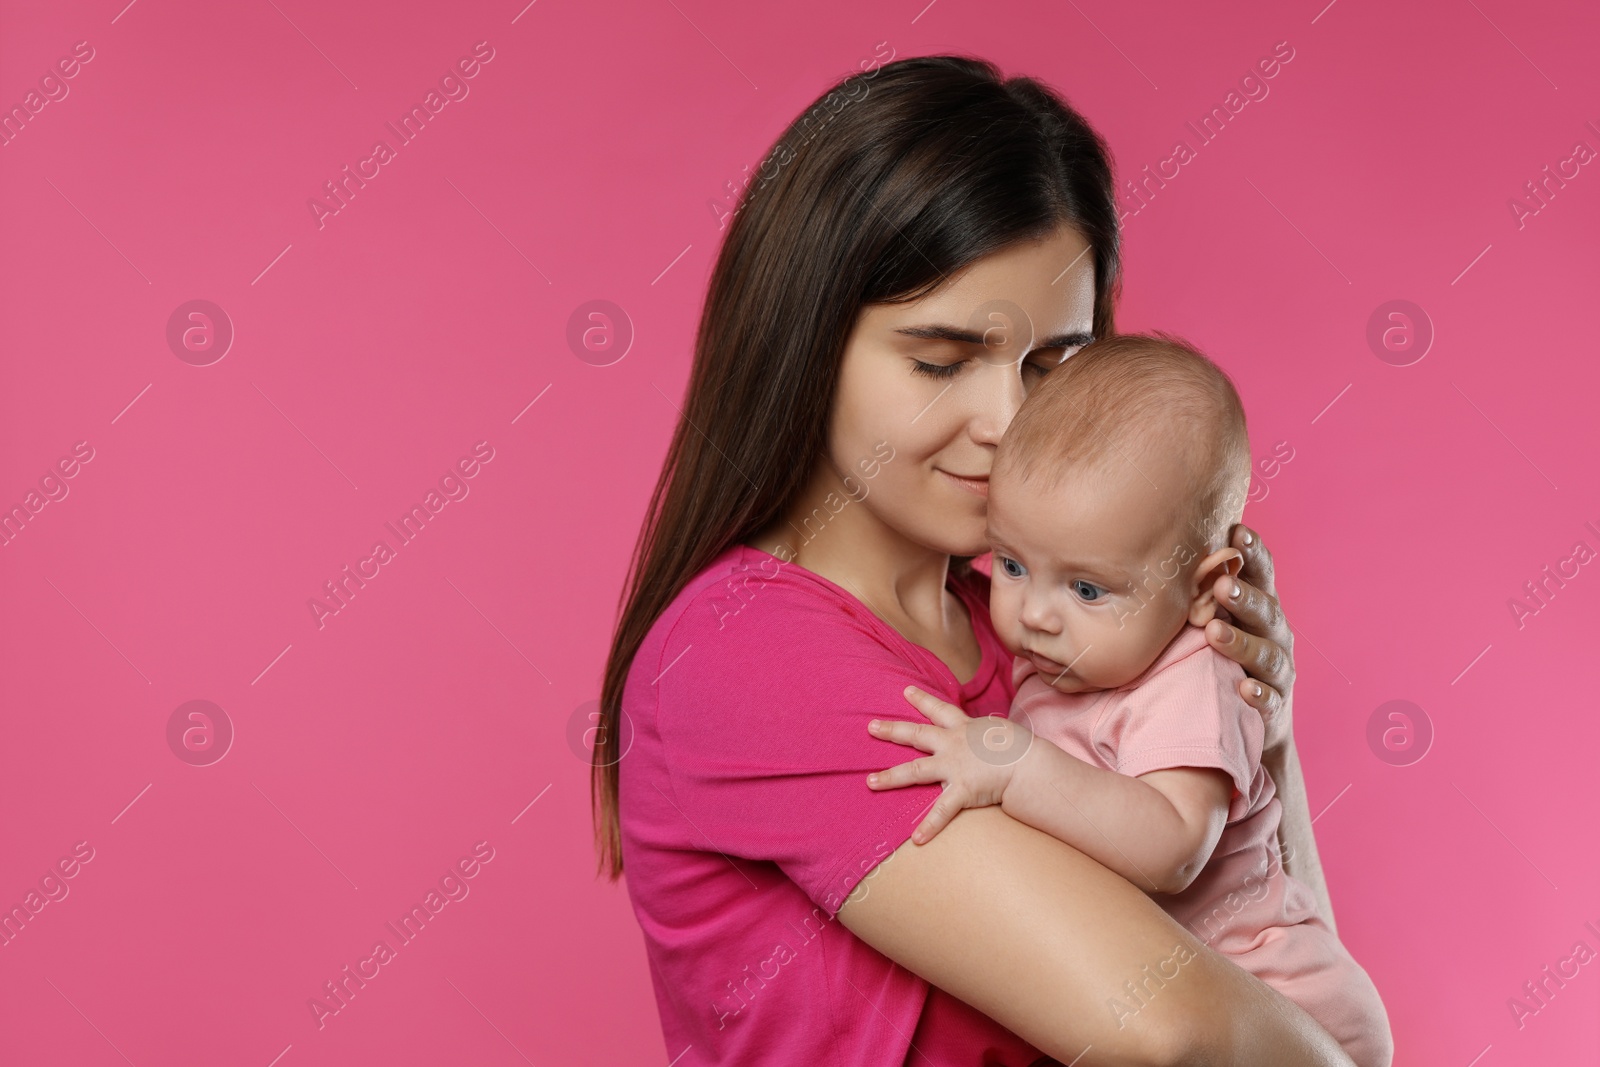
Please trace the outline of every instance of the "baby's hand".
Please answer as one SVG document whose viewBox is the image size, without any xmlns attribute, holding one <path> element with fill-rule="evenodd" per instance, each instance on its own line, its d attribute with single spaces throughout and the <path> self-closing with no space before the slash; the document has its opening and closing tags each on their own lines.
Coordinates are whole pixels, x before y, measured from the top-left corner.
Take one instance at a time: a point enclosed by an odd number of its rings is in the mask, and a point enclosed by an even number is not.
<svg viewBox="0 0 1600 1067">
<path fill-rule="evenodd" d="M 963 808 L 1000 804 L 1016 766 L 1030 746 L 1034 736 L 1024 726 L 997 716 L 970 718 L 962 709 L 909 685 L 905 691 L 906 698 L 931 721 L 932 725 L 896 720 L 871 720 L 867 727 L 874 736 L 920 749 L 931 754 L 868 776 L 870 789 L 897 788 L 912 784 L 943 783 L 943 792 L 911 839 L 920 845 L 930 840 Z"/>
</svg>

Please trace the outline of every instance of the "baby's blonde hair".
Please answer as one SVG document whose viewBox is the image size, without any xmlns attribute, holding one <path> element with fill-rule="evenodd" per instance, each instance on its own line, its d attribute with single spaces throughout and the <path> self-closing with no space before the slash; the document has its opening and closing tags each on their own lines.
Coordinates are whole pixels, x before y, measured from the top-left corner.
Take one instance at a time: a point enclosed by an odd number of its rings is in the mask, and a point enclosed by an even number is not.
<svg viewBox="0 0 1600 1067">
<path fill-rule="evenodd" d="M 1140 459 L 1170 448 L 1180 448 L 1188 477 L 1185 485 L 1158 487 L 1183 503 L 1182 527 L 1204 556 L 1226 545 L 1229 531 L 1241 518 L 1252 473 L 1245 412 L 1231 379 L 1222 369 L 1180 337 L 1158 331 L 1150 334 L 1124 334 L 1093 342 L 1060 364 L 1032 389 L 1003 436 L 994 465 L 1047 492 L 1059 489 L 1069 472 L 1101 472 L 1111 463 L 1124 462 L 1140 467 Z"/>
</svg>

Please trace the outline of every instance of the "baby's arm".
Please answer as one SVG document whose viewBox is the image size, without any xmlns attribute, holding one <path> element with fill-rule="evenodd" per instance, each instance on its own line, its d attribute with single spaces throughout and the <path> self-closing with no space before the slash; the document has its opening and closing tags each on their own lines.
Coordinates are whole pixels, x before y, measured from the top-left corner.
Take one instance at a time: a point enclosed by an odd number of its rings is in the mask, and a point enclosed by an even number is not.
<svg viewBox="0 0 1600 1067">
<path fill-rule="evenodd" d="M 1208 860 L 1224 828 L 1234 785 L 1228 773 L 1214 768 L 1182 767 L 1153 771 L 1134 778 L 1087 763 L 1036 737 L 1017 765 L 1000 805 L 1008 814 L 1071 845 L 1150 893 L 1178 893 L 1189 886 Z"/>
<path fill-rule="evenodd" d="M 1175 893 L 1187 887 L 1207 861 L 1225 825 L 1232 788 L 1231 778 L 1219 769 L 1183 767 L 1153 771 L 1134 778 L 1091 765 L 1036 737 L 1022 725 L 1000 717 L 970 718 L 957 707 L 910 686 L 907 698 L 930 719 L 930 724 L 875 720 L 870 727 L 875 736 L 916 747 L 931 754 L 868 777 L 870 788 L 879 789 L 934 782 L 943 782 L 943 793 L 912 837 L 919 844 L 930 840 L 962 808 L 999 804 L 1009 815 L 1070 844 L 1148 892 Z"/>
</svg>

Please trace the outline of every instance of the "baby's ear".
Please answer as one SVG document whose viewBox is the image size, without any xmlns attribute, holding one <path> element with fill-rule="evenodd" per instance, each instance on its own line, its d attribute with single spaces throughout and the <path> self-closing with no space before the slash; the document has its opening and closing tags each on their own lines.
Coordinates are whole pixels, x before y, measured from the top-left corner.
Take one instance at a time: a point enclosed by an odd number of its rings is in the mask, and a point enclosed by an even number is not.
<svg viewBox="0 0 1600 1067">
<path fill-rule="evenodd" d="M 1202 628 L 1217 615 L 1218 606 L 1213 589 L 1216 580 L 1223 574 L 1237 577 L 1243 566 L 1243 555 L 1237 548 L 1225 547 L 1204 558 L 1197 566 L 1194 580 L 1196 585 L 1189 612 L 1189 623 Z"/>
</svg>

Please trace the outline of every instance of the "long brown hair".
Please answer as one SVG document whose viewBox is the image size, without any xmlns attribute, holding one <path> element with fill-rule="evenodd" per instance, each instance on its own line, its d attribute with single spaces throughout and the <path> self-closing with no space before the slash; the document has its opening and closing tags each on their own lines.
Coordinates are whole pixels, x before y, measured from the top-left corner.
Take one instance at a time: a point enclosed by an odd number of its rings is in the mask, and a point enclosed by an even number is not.
<svg viewBox="0 0 1600 1067">
<path fill-rule="evenodd" d="M 902 59 L 843 78 L 784 131 L 733 215 L 709 282 L 685 399 L 637 540 L 604 675 L 590 783 L 600 872 L 615 880 L 622 872 L 619 808 L 620 707 L 633 656 L 659 616 L 703 566 L 783 513 L 803 487 L 823 449 L 843 349 L 863 305 L 916 300 L 966 265 L 1019 241 L 1046 236 L 1064 222 L 1074 226 L 1092 249 L 1095 280 L 1094 335 L 1110 336 L 1121 273 L 1120 238 L 1109 153 L 1098 133 L 1051 89 L 1030 77 L 1004 78 L 992 63 L 972 57 L 937 55 Z"/>
</svg>

